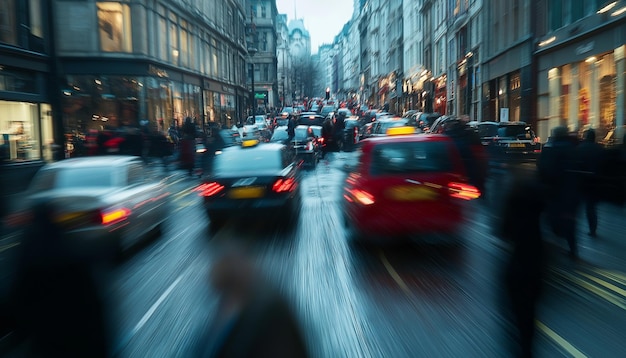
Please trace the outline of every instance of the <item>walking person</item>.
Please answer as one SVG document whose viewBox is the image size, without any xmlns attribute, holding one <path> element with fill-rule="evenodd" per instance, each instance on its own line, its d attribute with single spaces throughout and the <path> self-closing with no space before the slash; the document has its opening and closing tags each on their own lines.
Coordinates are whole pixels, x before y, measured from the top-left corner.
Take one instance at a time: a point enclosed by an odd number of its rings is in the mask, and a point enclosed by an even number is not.
<svg viewBox="0 0 626 358">
<path fill-rule="evenodd" d="M 598 175 L 603 163 L 604 153 L 604 149 L 596 140 L 595 130 L 589 128 L 584 134 L 584 140 L 576 147 L 576 154 L 581 172 L 581 197 L 584 204 L 587 221 L 589 230 L 588 235 L 592 237 L 596 237 L 598 219 L 597 214 L 597 205 L 599 200 L 598 195 Z"/>
<path fill-rule="evenodd" d="M 553 232 L 558 236 L 566 239 L 570 249 L 569 253 L 572 258 L 577 259 L 578 255 L 576 232 L 578 207 L 580 202 L 579 185 L 579 170 L 575 152 L 576 148 L 576 139 L 569 135 L 567 127 L 560 126 L 553 128 L 551 136 L 543 148 L 537 162 L 538 172 L 540 181 L 546 188 L 546 212 L 547 218 Z"/>
<path fill-rule="evenodd" d="M 295 314 L 284 296 L 259 273 L 259 268 L 254 265 L 246 247 L 238 244 L 228 243 L 220 249 L 220 253 L 211 269 L 210 276 L 211 284 L 220 295 L 219 307 L 210 328 L 206 333 L 206 339 L 201 341 L 201 345 L 197 350 L 197 357 L 216 358 L 271 357 L 292 358 L 305 358 L 309 356 L 303 333 Z"/>
<path fill-rule="evenodd" d="M 525 178 L 523 173 L 518 172 L 505 198 L 503 214 L 498 232 L 500 237 L 511 244 L 511 248 L 504 271 L 504 280 L 507 296 L 508 308 L 517 329 L 517 346 L 512 348 L 516 356 L 527 358 L 533 356 L 533 345 L 536 328 L 535 324 L 536 308 L 543 289 L 543 279 L 545 271 L 545 257 L 541 226 L 541 215 L 545 205 L 544 200 L 543 189 L 536 177 Z"/>
</svg>

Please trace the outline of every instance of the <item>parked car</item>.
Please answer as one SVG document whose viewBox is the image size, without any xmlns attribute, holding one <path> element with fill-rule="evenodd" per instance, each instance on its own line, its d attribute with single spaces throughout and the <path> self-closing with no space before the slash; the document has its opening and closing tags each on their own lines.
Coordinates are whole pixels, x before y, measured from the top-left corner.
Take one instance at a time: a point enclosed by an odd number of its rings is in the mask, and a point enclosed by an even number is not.
<svg viewBox="0 0 626 358">
<path fill-rule="evenodd" d="M 496 122 L 487 121 L 483 122 L 473 122 L 469 124 L 476 128 L 482 144 L 487 150 L 491 161 L 496 164 L 510 164 L 535 161 L 541 153 L 542 146 L 539 139 L 529 125 L 524 122 L 519 121 L 511 122 Z"/>
<path fill-rule="evenodd" d="M 241 146 L 228 147 L 216 159 L 213 173 L 203 179 L 203 183 L 194 190 L 202 197 L 204 207 L 210 222 L 210 231 L 217 231 L 230 219 L 240 221 L 255 217 L 271 220 L 279 220 L 293 223 L 296 219 L 300 209 L 300 177 L 298 168 L 286 146 L 278 143 L 260 143 L 257 139 L 243 141 Z"/>
</svg>

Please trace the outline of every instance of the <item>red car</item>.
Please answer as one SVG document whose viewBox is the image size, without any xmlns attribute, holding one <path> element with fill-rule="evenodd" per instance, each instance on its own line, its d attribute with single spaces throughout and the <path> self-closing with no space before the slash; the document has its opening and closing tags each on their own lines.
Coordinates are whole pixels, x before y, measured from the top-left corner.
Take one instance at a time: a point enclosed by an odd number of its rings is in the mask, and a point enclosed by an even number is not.
<svg viewBox="0 0 626 358">
<path fill-rule="evenodd" d="M 343 194 L 345 222 L 353 238 L 377 242 L 385 242 L 392 238 L 403 238 L 438 235 L 453 238 L 464 222 L 466 201 L 480 197 L 480 191 L 469 183 L 460 153 L 450 137 L 438 134 L 413 134 L 416 128 L 410 127 L 391 128 L 386 136 L 366 139 L 360 143 L 358 163 L 352 167 L 346 180 Z"/>
</svg>

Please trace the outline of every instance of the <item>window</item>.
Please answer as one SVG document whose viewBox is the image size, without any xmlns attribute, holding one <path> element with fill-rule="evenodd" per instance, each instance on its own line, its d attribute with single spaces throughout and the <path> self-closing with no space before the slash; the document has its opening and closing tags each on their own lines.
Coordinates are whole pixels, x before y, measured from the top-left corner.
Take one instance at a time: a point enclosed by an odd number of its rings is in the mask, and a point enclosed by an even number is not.
<svg viewBox="0 0 626 358">
<path fill-rule="evenodd" d="M 40 159 L 40 147 L 41 143 L 39 133 L 39 110 L 37 104 L 24 102 L 0 101 L 0 147 L 5 151 L 9 161 L 24 161 Z"/>
<path fill-rule="evenodd" d="M 15 0 L 0 0 L 0 43 L 6 43 L 12 45 L 17 45 L 17 32 L 16 19 Z"/>
<path fill-rule="evenodd" d="M 158 20 L 158 58 L 162 60 L 168 60 L 168 50 L 167 52 L 168 47 L 167 26 L 167 21 L 165 17 L 159 15 Z"/>
<path fill-rule="evenodd" d="M 101 49 L 106 52 L 132 52 L 132 40 L 130 16 L 130 9 L 128 5 L 114 2 L 98 2 L 97 6 L 99 33 Z"/>
<path fill-rule="evenodd" d="M 176 15 L 170 14 L 169 35 L 169 44 L 170 48 L 169 55 L 170 62 L 177 65 L 178 64 L 179 56 L 178 32 L 177 23 L 177 19 Z"/>
<path fill-rule="evenodd" d="M 449 155 L 449 149 L 447 143 L 443 142 L 408 142 L 404 143 L 398 143 L 381 145 L 374 149 L 372 154 L 371 173 L 375 175 L 399 174 L 417 172 L 445 172 L 450 171 L 452 167 Z"/>
<path fill-rule="evenodd" d="M 267 18 L 267 9 L 265 5 L 263 3 L 261 6 L 261 17 L 263 18 Z"/>
<path fill-rule="evenodd" d="M 261 81 L 268 81 L 270 80 L 269 71 L 269 64 L 263 64 L 262 67 Z"/>
</svg>

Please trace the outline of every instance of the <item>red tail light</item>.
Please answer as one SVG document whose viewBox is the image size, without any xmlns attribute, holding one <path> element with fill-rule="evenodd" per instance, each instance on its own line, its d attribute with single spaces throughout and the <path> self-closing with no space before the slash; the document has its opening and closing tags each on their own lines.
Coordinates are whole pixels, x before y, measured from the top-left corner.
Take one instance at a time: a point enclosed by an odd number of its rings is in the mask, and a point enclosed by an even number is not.
<svg viewBox="0 0 626 358">
<path fill-rule="evenodd" d="M 274 192 L 279 193 L 293 191 L 296 187 L 294 178 L 288 178 L 284 179 L 282 178 L 280 179 L 279 179 L 273 184 L 272 189 Z"/>
<path fill-rule="evenodd" d="M 309 143 L 308 141 L 305 149 L 308 151 L 309 151 L 313 150 L 313 146 L 312 142 L 309 141 Z"/>
<path fill-rule="evenodd" d="M 205 183 L 200 185 L 193 190 L 197 192 L 199 196 L 208 197 L 212 196 L 218 193 L 224 189 L 224 186 L 216 182 L 212 182 L 208 183 Z"/>
<path fill-rule="evenodd" d="M 478 199 L 481 195 L 480 190 L 474 186 L 464 183 L 453 182 L 448 184 L 450 196 L 456 198 L 467 200 Z"/>
<path fill-rule="evenodd" d="M 119 222 L 125 220 L 130 216 L 131 212 L 128 208 L 115 208 L 113 209 L 105 210 L 100 213 L 101 222 L 103 225 L 107 225 Z"/>
<path fill-rule="evenodd" d="M 349 190 L 350 195 L 351 194 L 355 201 L 363 205 L 371 205 L 375 203 L 374 197 L 371 193 L 361 190 L 355 189 Z"/>
</svg>

